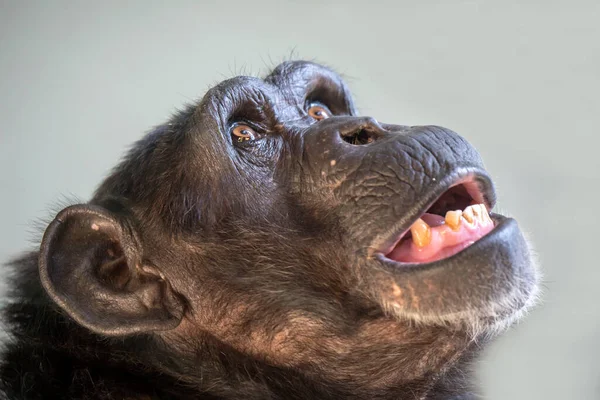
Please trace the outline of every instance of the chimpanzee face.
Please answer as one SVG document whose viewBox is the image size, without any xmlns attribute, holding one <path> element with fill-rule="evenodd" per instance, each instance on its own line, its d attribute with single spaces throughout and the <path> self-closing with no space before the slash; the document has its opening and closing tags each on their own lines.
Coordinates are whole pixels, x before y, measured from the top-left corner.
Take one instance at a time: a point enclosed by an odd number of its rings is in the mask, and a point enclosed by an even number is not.
<svg viewBox="0 0 600 400">
<path fill-rule="evenodd" d="M 348 89 L 340 77 L 327 68 L 308 62 L 285 62 L 264 79 L 237 76 L 211 89 L 202 99 L 144 137 L 100 187 L 89 204 L 65 208 L 47 230 L 39 259 L 43 286 L 55 302 L 78 323 L 100 335 L 148 334 L 187 359 L 210 343 L 219 343 L 241 355 L 333 380 L 355 380 L 367 374 L 372 385 L 416 378 L 448 363 L 476 339 L 511 324 L 535 298 L 537 276 L 527 244 L 514 220 L 491 212 L 496 198 L 492 182 L 476 150 L 458 134 L 438 126 L 406 126 L 381 123 L 370 117 L 358 116 Z"/>
</svg>

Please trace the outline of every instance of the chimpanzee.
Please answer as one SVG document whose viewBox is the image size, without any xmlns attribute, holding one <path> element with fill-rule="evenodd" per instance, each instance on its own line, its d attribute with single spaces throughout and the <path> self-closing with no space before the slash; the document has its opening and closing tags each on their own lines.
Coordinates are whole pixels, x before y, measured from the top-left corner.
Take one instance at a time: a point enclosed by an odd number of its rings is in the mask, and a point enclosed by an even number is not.
<svg viewBox="0 0 600 400">
<path fill-rule="evenodd" d="M 279 65 L 264 79 L 242 76 L 226 80 L 209 90 L 201 101 L 184 109 L 140 139 L 100 186 L 88 203 L 71 205 L 59 212 L 46 229 L 39 249 L 11 263 L 11 296 L 3 311 L 9 334 L 0 365 L 0 385 L 6 399 L 475 399 L 468 381 L 469 364 L 485 344 L 523 315 L 536 299 L 538 276 L 530 251 L 514 219 L 491 213 L 496 192 L 476 150 L 458 134 L 438 126 L 408 126 L 385 124 L 357 113 L 347 86 L 333 70 L 310 62 L 290 61 Z"/>
</svg>

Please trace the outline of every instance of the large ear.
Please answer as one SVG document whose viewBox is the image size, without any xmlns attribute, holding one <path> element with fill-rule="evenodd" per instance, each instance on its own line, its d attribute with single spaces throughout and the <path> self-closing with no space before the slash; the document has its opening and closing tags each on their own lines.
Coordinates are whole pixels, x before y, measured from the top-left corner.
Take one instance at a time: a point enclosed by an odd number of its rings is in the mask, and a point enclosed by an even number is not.
<svg viewBox="0 0 600 400">
<path fill-rule="evenodd" d="M 169 283 L 158 269 L 149 265 L 144 265 L 141 256 L 141 244 L 132 228 L 102 207 L 87 205 L 75 205 L 61 211 L 47 229 L 42 242 L 39 263 L 39 270 L 42 284 L 49 295 L 61 308 L 80 324 L 97 333 L 111 336 L 170 329 L 177 326 L 181 320 L 183 312 L 183 303 L 173 291 Z"/>
</svg>

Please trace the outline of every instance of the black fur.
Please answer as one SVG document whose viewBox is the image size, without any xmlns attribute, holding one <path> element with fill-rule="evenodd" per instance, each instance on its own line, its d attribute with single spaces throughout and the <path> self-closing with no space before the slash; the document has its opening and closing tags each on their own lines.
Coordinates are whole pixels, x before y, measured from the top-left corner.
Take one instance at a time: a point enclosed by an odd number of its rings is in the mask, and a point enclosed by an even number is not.
<svg viewBox="0 0 600 400">
<path fill-rule="evenodd" d="M 493 207 L 494 191 L 475 150 L 457 134 L 441 127 L 410 127 L 381 124 L 371 118 L 357 117 L 349 91 L 339 77 L 329 69 L 307 62 L 286 62 L 264 79 L 239 77 L 224 82 L 209 91 L 200 103 L 190 106 L 140 140 L 86 204 L 72 206 L 59 213 L 46 232 L 41 249 L 11 263 L 11 300 L 3 309 L 10 336 L 0 363 L 0 388 L 8 399 L 474 399 L 468 383 L 468 365 L 484 344 L 519 315 L 534 295 L 536 279 L 527 248 L 514 222 L 496 215 L 497 233 L 453 257 L 423 268 L 401 268 L 377 257 L 382 245 L 409 227 L 449 186 L 468 177 L 480 190 L 482 201 Z M 230 127 L 240 122 L 252 126 L 257 133 L 256 140 L 238 141 Z M 333 117 L 317 122 L 306 114 L 307 106 L 316 103 L 326 105 Z"/>
</svg>

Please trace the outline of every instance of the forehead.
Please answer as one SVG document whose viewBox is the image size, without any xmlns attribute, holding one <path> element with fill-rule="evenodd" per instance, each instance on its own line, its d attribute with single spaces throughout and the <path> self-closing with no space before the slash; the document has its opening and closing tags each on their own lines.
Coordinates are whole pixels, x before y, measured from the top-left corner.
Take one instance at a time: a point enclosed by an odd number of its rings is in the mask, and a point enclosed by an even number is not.
<svg viewBox="0 0 600 400">
<path fill-rule="evenodd" d="M 242 103 L 251 103 L 263 105 L 267 103 L 282 106 L 301 106 L 312 97 L 321 98 L 344 99 L 344 108 L 351 110 L 353 106 L 349 90 L 341 77 L 334 71 L 324 66 L 309 61 L 287 61 L 274 68 L 264 79 L 246 76 L 240 76 L 223 81 L 208 91 L 201 102 L 201 106 L 207 106 L 214 110 L 228 110 Z"/>
<path fill-rule="evenodd" d="M 328 84 L 336 87 L 345 88 L 345 84 L 340 76 L 332 70 L 324 66 L 315 63 L 304 61 L 292 61 L 285 62 L 276 67 L 265 79 L 265 81 L 283 90 L 294 90 L 310 88 L 316 85 L 322 84 L 326 85 Z"/>
</svg>

